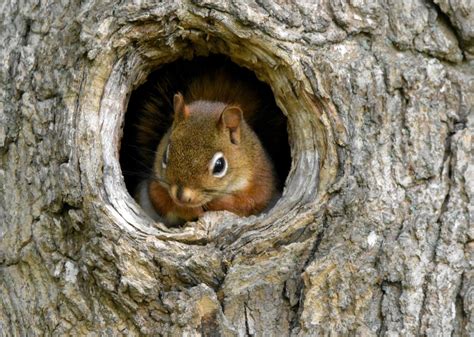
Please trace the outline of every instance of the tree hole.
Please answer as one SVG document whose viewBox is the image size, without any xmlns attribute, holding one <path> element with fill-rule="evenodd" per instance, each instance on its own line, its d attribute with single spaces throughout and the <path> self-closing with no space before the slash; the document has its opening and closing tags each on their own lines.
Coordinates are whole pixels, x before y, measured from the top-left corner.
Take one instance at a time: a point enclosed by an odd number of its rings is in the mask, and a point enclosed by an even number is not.
<svg viewBox="0 0 474 337">
<path fill-rule="evenodd" d="M 177 92 L 186 93 L 190 84 L 194 79 L 208 75 L 220 70 L 224 71 L 227 75 L 226 79 L 245 86 L 258 95 L 258 111 L 249 123 L 259 138 L 262 144 L 272 161 L 277 179 L 277 188 L 281 195 L 291 164 L 290 146 L 288 142 L 287 125 L 287 119 L 275 102 L 275 98 L 269 85 L 259 80 L 253 72 L 230 61 L 227 57 L 220 55 L 212 55 L 207 57 L 196 57 L 190 60 L 180 60 L 163 65 L 154 71 L 150 73 L 145 83 L 132 92 L 126 113 L 120 152 L 120 162 L 126 186 L 130 194 L 136 198 L 141 182 L 151 178 L 158 146 L 162 138 L 170 127 L 173 121 L 173 97 Z M 216 90 L 224 83 L 214 83 Z M 187 98 L 185 93 L 185 102 Z"/>
</svg>

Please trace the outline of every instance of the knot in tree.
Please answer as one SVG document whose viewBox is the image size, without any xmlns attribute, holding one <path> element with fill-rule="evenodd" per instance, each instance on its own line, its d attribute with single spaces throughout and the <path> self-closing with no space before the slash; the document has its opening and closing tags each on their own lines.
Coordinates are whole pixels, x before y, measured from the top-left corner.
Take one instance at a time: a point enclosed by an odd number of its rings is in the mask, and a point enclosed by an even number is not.
<svg viewBox="0 0 474 337">
<path fill-rule="evenodd" d="M 473 330 L 472 265 L 472 201 L 474 197 L 472 148 L 474 87 L 472 6 L 458 1 L 420 1 L 397 3 L 327 1 L 315 3 L 270 1 L 242 2 L 197 1 L 162 3 L 136 1 L 38 4 L 11 1 L 2 8 L 2 49 L 0 136 L 0 330 L 7 335 L 143 335 L 196 336 L 443 335 L 466 336 Z M 136 194 L 143 157 L 146 171 L 174 166 L 177 158 L 219 180 L 232 170 L 233 157 L 222 149 L 206 154 L 206 164 L 193 164 L 186 155 L 172 148 L 166 135 L 174 115 L 184 120 L 200 109 L 216 112 L 216 125 L 228 136 L 229 146 L 244 144 L 246 135 L 256 133 L 251 148 L 260 141 L 276 178 L 265 204 L 240 213 L 248 201 L 245 196 L 230 203 L 205 199 L 184 176 L 171 177 L 163 194 L 174 201 L 207 206 L 189 217 L 179 212 L 180 224 L 175 227 L 159 207 L 141 202 Z M 232 70 L 234 78 L 247 79 L 256 89 L 239 103 L 263 100 L 265 108 L 255 121 L 245 119 L 246 105 L 189 100 L 192 90 L 181 81 L 197 69 L 210 69 L 219 65 Z M 160 113 L 142 140 L 135 134 L 147 105 Z M 248 161 L 246 167 L 253 172 L 267 161 Z M 154 102 L 152 92 L 164 94 Z M 233 179 L 236 187 L 247 183 Z M 150 216 L 149 205 L 159 216 Z"/>
</svg>

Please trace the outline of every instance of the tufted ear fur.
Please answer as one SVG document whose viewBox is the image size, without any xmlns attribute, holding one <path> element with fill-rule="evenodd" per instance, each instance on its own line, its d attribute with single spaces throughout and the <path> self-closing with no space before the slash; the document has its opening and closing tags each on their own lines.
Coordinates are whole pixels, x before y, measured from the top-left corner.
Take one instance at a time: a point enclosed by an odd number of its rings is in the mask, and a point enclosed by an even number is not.
<svg viewBox="0 0 474 337">
<path fill-rule="evenodd" d="M 174 95 L 174 101 L 173 99 L 174 107 L 174 117 L 175 121 L 179 121 L 186 120 L 189 116 L 189 109 L 185 104 L 183 95 L 179 92 L 178 93 Z"/>
<path fill-rule="evenodd" d="M 243 117 L 243 113 L 241 109 L 237 106 L 227 106 L 223 111 L 221 115 L 219 121 L 220 128 L 229 130 L 230 139 L 232 143 L 238 145 L 240 142 L 241 126 L 240 128 Z"/>
</svg>

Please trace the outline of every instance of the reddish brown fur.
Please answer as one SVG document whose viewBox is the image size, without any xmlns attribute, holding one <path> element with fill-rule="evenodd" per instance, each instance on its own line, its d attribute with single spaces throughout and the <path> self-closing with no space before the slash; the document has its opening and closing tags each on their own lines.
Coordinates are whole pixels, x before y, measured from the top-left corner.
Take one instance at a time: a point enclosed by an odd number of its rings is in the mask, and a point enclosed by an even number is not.
<svg viewBox="0 0 474 337">
<path fill-rule="evenodd" d="M 269 202 L 276 193 L 274 183 L 267 175 L 266 179 L 258 179 L 261 177 L 255 177 L 248 188 L 239 192 L 215 199 L 207 204 L 206 208 L 211 211 L 227 210 L 240 216 L 248 216 L 262 212 L 267 207 Z"/>
<path fill-rule="evenodd" d="M 171 197 L 169 190 L 156 181 L 150 181 L 148 192 L 151 203 L 157 212 L 172 222 L 172 218 L 179 218 L 186 221 L 194 220 L 207 211 L 227 210 L 241 216 L 249 216 L 263 211 L 277 193 L 275 175 L 272 164 L 256 135 L 243 120 L 240 129 L 244 141 L 239 145 L 245 154 L 243 157 L 238 157 L 239 166 L 234 168 L 234 172 L 239 172 L 248 183 L 244 189 L 216 197 L 200 207 L 183 207 L 176 204 Z M 185 104 L 184 109 L 189 109 L 188 104 L 197 101 L 204 101 L 199 107 L 206 106 L 204 102 L 222 102 L 224 106 L 235 105 L 242 109 L 245 121 L 252 126 L 252 118 L 261 110 L 258 94 L 253 88 L 234 80 L 224 71 L 218 71 L 198 78 L 191 83 L 184 95 Z M 155 132 L 150 125 L 144 122 L 156 112 L 156 103 L 151 101 L 151 105 L 145 106 L 145 114 L 140 123 L 139 128 L 141 132 L 138 141 L 143 144 L 151 142 Z M 165 146 L 160 143 L 155 160 L 155 172 L 158 172 L 161 161 Z M 173 177 L 181 174 L 185 176 L 196 175 L 196 172 L 183 172 L 183 168 L 174 168 L 168 167 Z M 206 134 L 214 129 L 209 126 L 208 128 L 201 128 L 195 132 Z M 192 157 L 199 159 L 203 156 L 198 149 L 194 149 Z M 174 123 L 180 123 L 176 119 Z M 193 183 L 198 182 L 197 178 Z M 219 148 L 215 151 L 223 150 Z M 211 114 L 211 111 L 205 112 Z"/>
<path fill-rule="evenodd" d="M 199 100 L 208 101 L 217 101 L 233 105 L 238 105 L 243 111 L 245 120 L 251 125 L 255 115 L 258 111 L 261 102 L 257 90 L 233 78 L 224 70 L 220 69 L 212 73 L 208 73 L 197 80 L 192 82 L 185 94 L 185 102 L 191 102 Z"/>
<path fill-rule="evenodd" d="M 198 100 L 213 101 L 218 101 L 230 104 L 236 104 L 243 110 L 245 119 L 249 125 L 253 127 L 253 124 L 261 104 L 257 88 L 236 80 L 223 68 L 205 74 L 194 80 L 189 84 L 188 88 L 184 94 L 186 103 Z M 138 122 L 135 126 L 137 130 L 137 143 L 143 150 L 139 150 L 140 157 L 147 162 L 152 162 L 151 153 L 150 149 L 156 146 L 158 141 L 163 135 L 169 125 L 170 119 L 164 107 L 173 107 L 173 96 L 168 97 L 155 95 L 148 95 L 139 109 L 140 115 Z M 174 86 L 165 78 L 155 84 L 154 91 L 160 93 L 169 91 Z"/>
<path fill-rule="evenodd" d="M 226 210 L 241 216 L 249 216 L 263 211 L 268 205 L 269 201 L 273 198 L 276 193 L 275 184 L 273 180 L 273 173 L 268 163 L 263 163 L 269 159 L 264 156 L 254 163 L 263 170 L 253 176 L 249 188 L 213 200 L 202 207 L 192 208 L 181 207 L 175 204 L 171 198 L 166 188 L 162 187 L 159 183 L 153 181 L 150 185 L 149 194 L 153 205 L 158 212 L 163 215 L 173 214 L 187 221 L 192 221 L 202 215 L 205 209 L 208 211 L 217 211 Z"/>
</svg>

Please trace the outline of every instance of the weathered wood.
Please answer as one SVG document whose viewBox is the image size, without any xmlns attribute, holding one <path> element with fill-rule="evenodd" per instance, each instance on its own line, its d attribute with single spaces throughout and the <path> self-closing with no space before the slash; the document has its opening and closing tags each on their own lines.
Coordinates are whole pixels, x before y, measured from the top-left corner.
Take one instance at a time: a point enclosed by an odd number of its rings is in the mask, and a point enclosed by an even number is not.
<svg viewBox="0 0 474 337">
<path fill-rule="evenodd" d="M 440 335 L 469 336 L 474 330 L 472 201 L 474 197 L 473 132 L 474 73 L 473 6 L 469 1 L 324 1 L 319 3 L 258 1 L 188 1 L 184 2 L 104 1 L 38 3 L 7 1 L 0 6 L 0 84 L 0 330 L 3 335 L 195 335 L 256 336 L 378 335 L 395 336 Z M 129 95 L 161 63 L 217 52 L 250 69 L 271 86 L 278 104 L 287 117 L 293 164 L 281 200 L 268 214 L 242 219 L 226 212 L 211 213 L 182 229 L 170 229 L 147 218 L 126 191 L 118 159 L 122 127 Z"/>
</svg>

